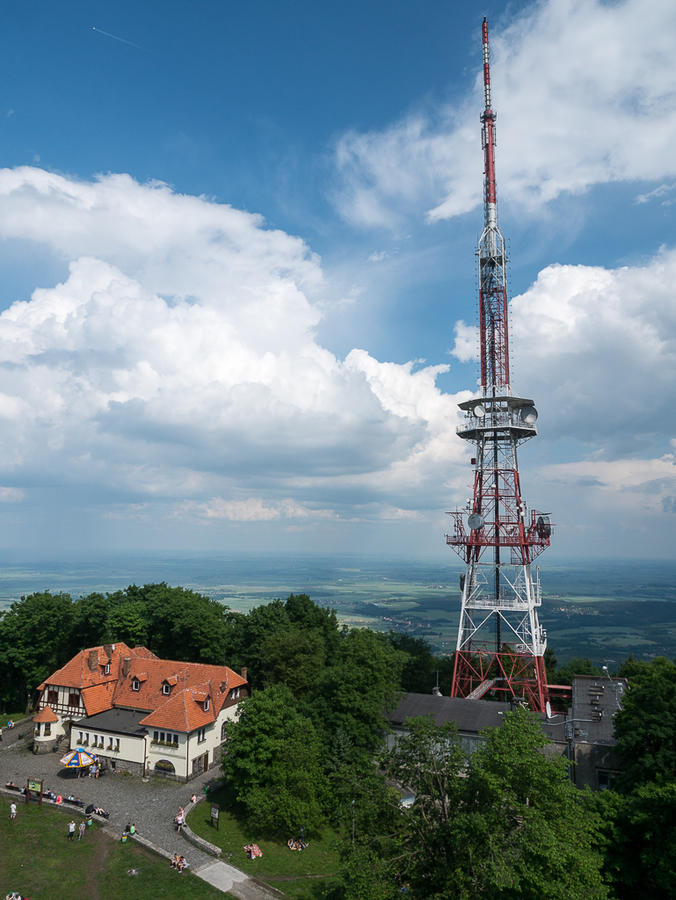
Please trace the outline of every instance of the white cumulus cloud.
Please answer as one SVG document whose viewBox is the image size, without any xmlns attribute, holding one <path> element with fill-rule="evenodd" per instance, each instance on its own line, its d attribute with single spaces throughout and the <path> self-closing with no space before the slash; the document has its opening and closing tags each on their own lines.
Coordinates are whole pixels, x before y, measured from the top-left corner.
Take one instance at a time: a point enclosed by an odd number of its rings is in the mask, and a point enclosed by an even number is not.
<svg viewBox="0 0 676 900">
<path fill-rule="evenodd" d="M 498 175 L 500 195 L 514 208 L 533 210 L 565 193 L 579 193 L 596 184 L 624 181 L 667 179 L 676 175 L 673 147 L 676 136 L 676 68 L 673 64 L 673 49 L 676 38 L 676 5 L 664 0 L 542 0 L 527 7 L 506 29 L 491 31 L 493 104 L 498 113 Z M 480 201 L 482 160 L 478 117 L 483 105 L 479 37 L 477 33 L 477 77 L 472 95 L 451 105 L 416 111 L 380 131 L 345 133 L 336 143 L 335 160 L 340 180 L 334 199 L 343 215 L 355 225 L 397 227 L 409 217 L 426 214 L 433 220 L 453 217 L 473 209 Z"/>
<path fill-rule="evenodd" d="M 359 504 L 373 504 L 367 516 L 415 516 L 411 509 L 437 507 L 440 472 L 447 481 L 466 450 L 455 438 L 455 399 L 441 393 L 435 382 L 443 367 L 378 362 L 363 350 L 353 350 L 343 361 L 320 345 L 315 332 L 326 304 L 321 263 L 302 240 L 266 226 L 262 218 L 204 198 L 179 195 L 163 184 L 139 184 L 126 175 L 112 175 L 85 182 L 28 167 L 0 171 L 0 235 L 62 257 L 68 273 L 61 283 L 35 289 L 28 300 L 17 300 L 0 314 L 0 477 L 27 495 L 41 483 L 62 488 L 108 510 L 108 519 L 152 517 L 152 502 L 172 506 L 176 515 L 210 521 L 308 521 L 356 516 Z"/>
</svg>

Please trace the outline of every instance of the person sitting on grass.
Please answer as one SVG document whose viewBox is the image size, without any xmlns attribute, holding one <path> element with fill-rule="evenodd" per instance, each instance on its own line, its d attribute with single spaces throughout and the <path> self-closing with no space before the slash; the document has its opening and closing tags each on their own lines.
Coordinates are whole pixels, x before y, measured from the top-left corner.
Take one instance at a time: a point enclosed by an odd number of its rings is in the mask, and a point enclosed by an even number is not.
<svg viewBox="0 0 676 900">
<path fill-rule="evenodd" d="M 179 873 L 183 872 L 183 871 L 188 865 L 185 857 L 181 855 L 178 860 L 176 867 Z"/>
<path fill-rule="evenodd" d="M 170 867 L 172 867 L 177 868 L 178 862 L 180 858 L 178 853 L 174 852 L 170 863 Z"/>
</svg>

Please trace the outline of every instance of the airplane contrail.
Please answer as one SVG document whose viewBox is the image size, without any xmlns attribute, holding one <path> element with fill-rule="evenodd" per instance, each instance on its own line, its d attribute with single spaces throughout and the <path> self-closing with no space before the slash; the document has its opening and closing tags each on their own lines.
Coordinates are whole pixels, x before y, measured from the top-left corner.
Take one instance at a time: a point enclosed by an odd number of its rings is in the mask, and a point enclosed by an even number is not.
<svg viewBox="0 0 676 900">
<path fill-rule="evenodd" d="M 143 50 L 144 48 L 137 44 L 124 38 L 115 35 L 98 28 L 92 25 L 92 30 L 100 34 L 138 49 Z"/>
</svg>

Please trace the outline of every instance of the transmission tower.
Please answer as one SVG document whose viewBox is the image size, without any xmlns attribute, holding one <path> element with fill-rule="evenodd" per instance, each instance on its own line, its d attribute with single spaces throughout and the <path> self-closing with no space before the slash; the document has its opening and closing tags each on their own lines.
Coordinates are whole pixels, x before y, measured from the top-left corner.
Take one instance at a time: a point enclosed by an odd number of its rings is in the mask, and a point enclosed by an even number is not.
<svg viewBox="0 0 676 900">
<path fill-rule="evenodd" d="M 533 560 L 550 544 L 551 524 L 548 516 L 535 510 L 528 512 L 522 496 L 517 459 L 517 447 L 537 434 L 537 413 L 532 400 L 516 397 L 511 392 L 505 244 L 498 226 L 495 168 L 495 114 L 491 105 L 490 66 L 487 19 L 482 24 L 484 107 L 481 117 L 484 160 L 484 227 L 478 244 L 481 395 L 459 405 L 466 417 L 457 434 L 475 445 L 473 497 L 463 510 L 452 512 L 453 532 L 445 537 L 467 566 L 461 578 L 461 612 L 450 696 L 477 699 L 492 691 L 504 699 L 524 700 L 532 710 L 544 712 L 549 702 L 544 663 L 546 635 L 537 618 L 541 600 L 539 574 L 531 571 Z"/>
</svg>

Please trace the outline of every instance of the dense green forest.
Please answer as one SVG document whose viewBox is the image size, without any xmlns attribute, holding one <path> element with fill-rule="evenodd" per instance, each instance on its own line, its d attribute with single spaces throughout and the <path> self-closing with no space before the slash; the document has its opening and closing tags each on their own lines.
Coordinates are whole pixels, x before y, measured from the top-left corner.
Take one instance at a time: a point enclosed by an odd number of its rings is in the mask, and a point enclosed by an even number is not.
<svg viewBox="0 0 676 900">
<path fill-rule="evenodd" d="M 334 887 L 316 889 L 328 900 L 385 900 L 404 895 L 423 898 L 580 898 L 672 898 L 676 847 L 676 664 L 663 658 L 648 664 L 628 659 L 618 673 L 630 679 L 622 711 L 616 715 L 616 735 L 625 768 L 612 789 L 598 794 L 579 790 L 569 781 L 566 761 L 542 753 L 545 741 L 536 719 L 522 708 L 506 715 L 503 727 L 488 734 L 482 748 L 467 758 L 454 728 L 419 720 L 393 750 L 384 752 L 385 710 L 392 707 L 401 691 L 430 691 L 438 676 L 443 693 L 448 693 L 452 660 L 435 657 L 421 638 L 340 627 L 334 612 L 317 606 L 306 595 L 292 595 L 242 614 L 189 590 L 158 584 L 72 599 L 68 594 L 36 593 L 21 599 L 0 617 L 0 702 L 6 710 L 31 707 L 36 686 L 80 649 L 112 640 L 144 645 L 161 657 L 248 667 L 254 695 L 242 704 L 240 720 L 231 727 L 222 762 L 232 808 L 260 833 L 287 836 L 303 826 L 309 837 L 330 823 L 341 835 L 342 876 Z M 548 675 L 559 683 L 597 670 L 584 658 L 557 669 L 553 652 L 547 654 Z M 403 809 L 395 785 L 403 785 L 417 795 L 412 807 Z"/>
</svg>

